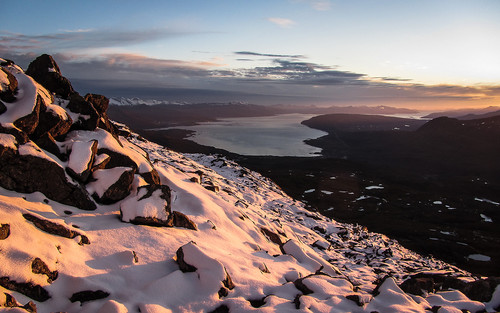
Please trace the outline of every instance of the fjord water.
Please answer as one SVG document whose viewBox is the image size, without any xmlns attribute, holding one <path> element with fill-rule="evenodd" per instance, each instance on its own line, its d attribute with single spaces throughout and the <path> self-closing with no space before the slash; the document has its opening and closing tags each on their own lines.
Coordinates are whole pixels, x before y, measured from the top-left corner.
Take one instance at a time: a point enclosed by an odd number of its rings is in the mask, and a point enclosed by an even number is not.
<svg viewBox="0 0 500 313">
<path fill-rule="evenodd" d="M 242 155 L 298 156 L 316 156 L 321 153 L 321 149 L 307 145 L 303 141 L 307 139 L 314 139 L 327 134 L 325 132 L 313 129 L 301 124 L 301 122 L 315 116 L 306 114 L 282 114 L 282 115 L 258 117 L 230 118 L 224 118 L 214 122 L 209 122 L 187 127 L 181 127 L 184 129 L 195 131 L 194 135 L 190 139 L 201 145 L 211 146 Z"/>
</svg>

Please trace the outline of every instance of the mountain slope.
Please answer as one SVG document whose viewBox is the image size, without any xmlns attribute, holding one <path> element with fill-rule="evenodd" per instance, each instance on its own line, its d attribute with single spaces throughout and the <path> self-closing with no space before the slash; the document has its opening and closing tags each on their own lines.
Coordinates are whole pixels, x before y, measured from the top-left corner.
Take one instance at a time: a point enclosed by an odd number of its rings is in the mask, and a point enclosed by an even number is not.
<svg viewBox="0 0 500 313">
<path fill-rule="evenodd" d="M 468 273 L 436 259 L 422 257 L 383 235 L 370 232 L 360 226 L 340 223 L 306 210 L 304 204 L 289 197 L 274 183 L 258 174 L 218 156 L 179 154 L 147 141 L 106 118 L 106 98 L 94 94 L 82 97 L 69 88 L 53 97 L 54 88 L 47 90 L 13 64 L 1 59 L 2 71 L 12 73 L 19 86 L 12 89 L 13 79 L 1 80 L 0 100 L 5 108 L 1 115 L 0 142 L 0 265 L 0 311 L 86 312 L 294 312 L 298 310 L 306 312 L 425 312 L 431 310 L 441 312 L 492 310 L 500 305 L 500 288 L 495 288 L 499 281 L 474 278 Z M 31 64 L 40 69 L 31 75 L 61 81 L 60 72 L 50 56 L 42 56 Z"/>
</svg>

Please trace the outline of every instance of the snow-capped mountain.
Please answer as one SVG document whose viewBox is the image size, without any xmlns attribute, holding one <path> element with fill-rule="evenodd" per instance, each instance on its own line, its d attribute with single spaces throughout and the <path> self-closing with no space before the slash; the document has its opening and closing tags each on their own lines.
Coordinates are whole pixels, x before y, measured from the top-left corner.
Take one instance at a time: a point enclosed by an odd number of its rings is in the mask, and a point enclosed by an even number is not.
<svg viewBox="0 0 500 313">
<path fill-rule="evenodd" d="M 102 96 L 89 94 L 84 97 L 75 92 L 50 56 L 44 55 L 32 62 L 26 72 L 9 61 L 0 59 L 0 292 L 0 312 L 278 312 L 493 312 L 500 307 L 500 281 L 495 278 L 477 278 L 456 267 L 433 258 L 418 255 L 383 235 L 370 232 L 362 226 L 340 223 L 305 209 L 304 204 L 289 197 L 272 181 L 220 156 L 180 154 L 148 141 L 133 133 L 125 126 L 109 120 L 105 112 L 110 101 Z"/>
</svg>

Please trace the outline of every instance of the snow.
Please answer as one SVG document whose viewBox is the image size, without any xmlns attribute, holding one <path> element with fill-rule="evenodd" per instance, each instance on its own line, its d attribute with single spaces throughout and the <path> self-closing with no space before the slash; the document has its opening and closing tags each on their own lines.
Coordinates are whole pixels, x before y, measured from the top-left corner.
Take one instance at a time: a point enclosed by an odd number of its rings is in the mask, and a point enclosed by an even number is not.
<svg viewBox="0 0 500 313">
<path fill-rule="evenodd" d="M 16 142 L 17 144 L 17 142 L 14 136 L 9 134 L 0 133 L 0 145 L 4 147 L 9 148 L 13 150 L 17 150 Z"/>
<path fill-rule="evenodd" d="M 0 70 L 0 91 L 8 90 L 6 89 L 9 87 L 7 87 L 10 83 L 7 74 L 2 70 Z"/>
<path fill-rule="evenodd" d="M 434 201 L 433 204 L 438 205 L 442 205 L 443 203 L 444 202 L 437 200 L 439 201 Z"/>
<path fill-rule="evenodd" d="M 75 173 L 80 174 L 87 170 L 92 159 L 92 151 L 91 149 L 95 141 L 83 142 L 77 141 L 72 144 L 72 151 L 70 155 L 68 163 L 68 167 L 72 169 Z"/>
<path fill-rule="evenodd" d="M 309 190 L 305 190 L 304 193 L 304 194 L 311 193 L 312 193 L 316 190 L 314 189 L 307 189 Z"/>
<path fill-rule="evenodd" d="M 331 191 L 321 190 L 321 192 L 327 195 L 330 195 L 334 193 Z"/>
<path fill-rule="evenodd" d="M 491 257 L 485 255 L 479 254 L 472 254 L 467 257 L 468 258 L 476 261 L 480 261 L 487 262 L 491 261 Z"/>
<path fill-rule="evenodd" d="M 87 185 L 87 191 L 91 194 L 96 193 L 101 198 L 107 190 L 117 181 L 124 172 L 131 170 L 130 168 L 126 167 L 116 167 L 109 169 L 100 169 L 95 171 L 92 176 L 95 180 Z"/>
<path fill-rule="evenodd" d="M 364 188 L 367 190 L 381 189 L 385 189 L 384 188 L 383 186 L 376 185 L 372 185 L 374 186 L 368 186 Z"/>
<path fill-rule="evenodd" d="M 480 214 L 480 216 L 483 220 L 485 222 L 493 222 L 493 220 L 489 217 L 484 214 Z"/>
<path fill-rule="evenodd" d="M 484 202 L 492 204 L 499 206 L 500 206 L 500 203 L 490 200 L 484 198 L 480 198 L 476 197 L 475 200 L 480 202 Z"/>
</svg>

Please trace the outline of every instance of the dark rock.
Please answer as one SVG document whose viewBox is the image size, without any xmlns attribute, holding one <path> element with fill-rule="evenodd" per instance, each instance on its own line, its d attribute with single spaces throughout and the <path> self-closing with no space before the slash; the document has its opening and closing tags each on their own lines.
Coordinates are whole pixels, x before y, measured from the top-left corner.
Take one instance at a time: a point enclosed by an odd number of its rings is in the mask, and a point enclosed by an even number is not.
<svg viewBox="0 0 500 313">
<path fill-rule="evenodd" d="M 20 305 L 15 298 L 11 295 L 7 293 L 4 293 L 4 294 L 6 297 L 5 303 L 3 304 L 0 303 L 0 305 L 2 305 L 6 307 L 19 307 Z"/>
<path fill-rule="evenodd" d="M 110 294 L 110 293 L 100 290 L 93 291 L 89 290 L 84 290 L 86 291 L 81 291 L 73 294 L 69 299 L 71 302 L 75 302 L 79 301 L 82 305 L 85 302 L 97 300 L 107 298 Z"/>
<path fill-rule="evenodd" d="M 219 298 L 226 297 L 229 295 L 229 290 L 227 288 L 223 287 L 221 287 L 218 292 Z"/>
<path fill-rule="evenodd" d="M 110 161 L 111 159 L 109 155 L 103 154 L 98 156 L 101 159 L 98 161 L 97 160 L 96 161 L 97 157 L 94 159 L 94 163 L 92 168 L 92 172 L 93 172 L 100 169 L 105 169 L 107 165 Z M 98 163 L 96 164 L 97 161 Z"/>
<path fill-rule="evenodd" d="M 25 304 L 22 308 L 29 312 L 33 313 L 37 313 L 37 308 L 35 304 L 33 303 L 35 302 L 30 301 L 29 302 Z"/>
<path fill-rule="evenodd" d="M 359 306 L 361 307 L 370 302 L 372 298 L 368 295 L 365 295 L 354 294 L 345 296 L 348 300 L 350 300 L 354 302 Z"/>
<path fill-rule="evenodd" d="M 442 290 L 452 289 L 456 289 L 460 290 L 467 286 L 465 282 L 455 277 L 449 275 L 437 274 L 432 274 L 418 273 L 420 274 L 413 275 L 402 283 L 399 288 L 408 293 L 423 296 L 426 292 L 430 293 Z"/>
<path fill-rule="evenodd" d="M 184 257 L 183 247 L 180 247 L 176 252 L 176 262 L 178 263 L 180 270 L 184 273 L 190 272 L 194 272 L 198 269 L 197 268 L 185 262 Z"/>
<path fill-rule="evenodd" d="M 95 193 L 94 195 L 99 203 L 106 204 L 112 204 L 117 202 L 127 197 L 130 193 L 135 173 L 135 169 L 128 169 L 123 172 L 115 183 L 108 188 L 104 193 L 102 197 L 98 197 Z"/>
<path fill-rule="evenodd" d="M 296 309 L 299 310 L 301 305 L 300 301 L 300 297 L 302 296 L 301 294 L 297 294 L 294 299 L 293 302 L 295 306 Z"/>
<path fill-rule="evenodd" d="M 200 182 L 199 177 L 194 176 L 196 177 L 192 177 L 191 176 L 190 181 L 195 183 L 200 184 Z"/>
<path fill-rule="evenodd" d="M 36 140 L 35 142 L 38 146 L 39 147 L 51 153 L 57 157 L 61 160 L 66 161 L 67 157 L 61 153 L 60 149 L 52 135 L 49 133 L 45 133 Z"/>
<path fill-rule="evenodd" d="M 36 102 L 31 113 L 14 121 L 14 126 L 15 126 L 20 129 L 24 132 L 29 135 L 32 134 L 38 125 L 39 121 L 39 115 L 41 106 L 45 105 L 42 98 L 38 95 L 37 94 Z"/>
<path fill-rule="evenodd" d="M 4 133 L 12 135 L 16 138 L 17 143 L 21 145 L 24 144 L 30 140 L 27 134 L 19 129 L 15 127 L 5 127 L 0 124 L 0 133 Z"/>
<path fill-rule="evenodd" d="M 96 210 L 96 205 L 90 198 L 87 192 L 83 187 L 70 183 L 67 179 L 63 168 L 56 163 L 48 160 L 31 155 L 20 155 L 11 149 L 0 146 L 0 186 L 10 190 L 14 190 L 23 193 L 32 193 L 37 191 L 41 192 L 48 198 L 61 203 L 77 207 L 83 210 Z M 50 177 L 50 184 L 47 184 L 47 177 Z"/>
<path fill-rule="evenodd" d="M 227 305 L 223 304 L 219 306 L 213 310 L 208 312 L 209 313 L 229 313 L 230 311 L 229 312 L 229 307 Z"/>
<path fill-rule="evenodd" d="M 314 230 L 322 234 L 326 234 L 326 229 L 323 227 L 318 226 L 314 226 L 313 230 Z"/>
<path fill-rule="evenodd" d="M 72 161 L 72 158 L 77 160 L 81 158 L 83 153 L 85 153 L 84 157 L 88 160 L 87 164 L 84 164 L 84 169 L 81 173 L 76 173 L 73 169 L 68 166 L 65 171 L 71 176 L 77 180 L 83 183 L 87 182 L 88 179 L 92 172 L 92 168 L 94 161 L 95 156 L 97 152 L 98 144 L 98 140 L 93 140 L 87 143 L 74 143 L 73 148 L 69 157 L 70 165 Z M 79 145 L 78 149 L 75 145 Z"/>
<path fill-rule="evenodd" d="M 260 229 L 263 234 L 272 242 L 276 244 L 281 246 L 282 245 L 285 243 L 282 238 L 279 234 L 275 233 L 264 227 L 261 227 Z"/>
<path fill-rule="evenodd" d="M 473 282 L 467 283 L 464 287 L 460 289 L 466 296 L 472 300 L 483 302 L 487 302 L 491 301 L 492 296 L 495 290 L 500 283 L 500 277 L 490 277 L 485 279 L 481 279 Z"/>
<path fill-rule="evenodd" d="M 257 308 L 261 307 L 266 304 L 265 299 L 266 301 L 267 296 L 264 297 L 260 299 L 250 299 L 248 300 L 252 306 L 252 307 Z"/>
<path fill-rule="evenodd" d="M 10 234 L 10 225 L 8 224 L 0 224 L 0 240 L 4 240 L 8 238 Z"/>
<path fill-rule="evenodd" d="M 12 73 L 6 69 L 0 67 L 0 71 L 4 72 L 7 76 L 9 83 L 6 89 L 7 90 L 0 91 L 0 100 L 10 103 L 10 102 L 14 102 L 16 98 L 15 96 L 17 92 L 18 85 L 18 81 Z M 0 109 L 0 114 L 3 113 Z"/>
<path fill-rule="evenodd" d="M 67 107 L 71 112 L 80 114 L 78 120 L 73 122 L 71 130 L 87 130 L 92 131 L 96 129 L 98 125 L 100 117 L 95 109 L 90 102 L 85 101 L 85 99 L 76 93 L 70 96 L 70 101 L 67 106 Z"/>
<path fill-rule="evenodd" d="M 65 99 L 69 99 L 71 95 L 75 93 L 75 92 L 69 80 L 63 77 L 58 66 L 51 55 L 43 54 L 30 63 L 25 73 L 30 76 L 47 89 L 53 93 Z"/>
<path fill-rule="evenodd" d="M 143 225 L 157 227 L 171 227 L 172 225 L 167 221 L 153 217 L 146 217 L 138 216 L 133 219 L 129 221 L 131 223 L 135 225 Z M 120 211 L 121 215 L 122 215 L 121 210 Z M 121 217 L 122 220 L 122 216 Z"/>
<path fill-rule="evenodd" d="M 46 104 L 42 103 L 39 114 L 39 122 L 31 137 L 36 140 L 36 139 L 45 134 L 48 133 L 54 137 L 58 137 L 64 135 L 69 131 L 71 126 L 73 122 L 70 116 L 64 110 L 64 116 L 60 115 L 48 108 Z"/>
<path fill-rule="evenodd" d="M 0 103 L 0 114 L 2 114 L 6 112 L 7 108 L 3 102 L 1 100 Z"/>
<path fill-rule="evenodd" d="M 180 212 L 176 211 L 173 211 L 169 216 L 167 222 L 169 226 L 180 227 L 181 227 L 193 230 L 197 230 L 197 225 L 184 214 Z"/>
<path fill-rule="evenodd" d="M 217 193 L 218 192 L 220 191 L 220 187 L 211 181 L 209 181 L 205 183 L 204 182 L 203 187 L 206 189 Z"/>
<path fill-rule="evenodd" d="M 152 171 L 145 173 L 141 173 L 140 175 L 148 184 L 153 185 L 160 185 L 160 177 L 158 173 L 154 168 Z"/>
<path fill-rule="evenodd" d="M 311 276 L 308 276 L 303 278 L 298 279 L 293 282 L 295 287 L 300 291 L 301 291 L 303 295 L 307 295 L 313 293 L 313 291 L 306 286 L 303 282 L 303 280 Z"/>
<path fill-rule="evenodd" d="M 109 99 L 106 97 L 102 95 L 94 94 L 90 94 L 90 93 L 85 95 L 84 99 L 88 102 L 92 103 L 92 104 L 95 109 L 101 116 L 106 113 L 109 106 Z"/>
<path fill-rule="evenodd" d="M 232 279 L 226 269 L 224 267 L 224 269 L 226 276 L 224 280 L 222 282 L 224 286 L 230 290 L 234 289 L 235 286 L 232 280 Z"/>
<path fill-rule="evenodd" d="M 51 271 L 48 267 L 45 262 L 44 262 L 39 258 L 35 258 L 32 263 L 31 268 L 32 266 L 32 272 L 35 274 L 42 274 L 47 276 L 47 279 L 48 283 L 51 283 L 57 279 L 58 275 L 58 271 Z"/>
<path fill-rule="evenodd" d="M 20 283 L 10 279 L 9 277 L 0 277 L 0 286 L 13 291 L 18 292 L 36 301 L 43 302 L 51 298 L 50 294 L 42 286 L 34 284 L 30 282 L 26 283 L 22 282 Z"/>
<path fill-rule="evenodd" d="M 48 220 L 39 218 L 29 213 L 22 214 L 25 219 L 31 222 L 39 229 L 50 234 L 51 234 L 67 238 L 72 239 L 78 236 L 81 236 L 81 242 L 85 242 L 85 244 L 90 244 L 90 243 L 87 237 L 81 234 L 62 225 L 52 222 Z"/>
</svg>

